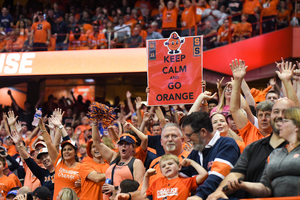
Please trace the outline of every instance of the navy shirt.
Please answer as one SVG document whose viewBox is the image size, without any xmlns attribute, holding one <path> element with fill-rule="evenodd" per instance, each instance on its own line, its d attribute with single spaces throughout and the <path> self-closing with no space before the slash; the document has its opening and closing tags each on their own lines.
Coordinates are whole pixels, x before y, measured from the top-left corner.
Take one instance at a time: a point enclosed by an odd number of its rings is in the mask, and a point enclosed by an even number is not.
<svg viewBox="0 0 300 200">
<path fill-rule="evenodd" d="M 8 15 L 4 17 L 4 16 L 1 15 L 0 18 L 0 26 L 6 28 L 11 28 L 10 23 L 13 22 L 13 19 L 11 15 L 9 13 Z"/>
<path fill-rule="evenodd" d="M 35 176 L 40 180 L 42 186 L 44 186 L 48 188 L 51 192 L 51 198 L 52 200 L 54 189 L 54 180 L 55 172 L 50 173 L 47 169 L 42 169 L 44 168 L 39 167 L 33 159 L 29 157 L 28 159 L 25 159 L 25 161 L 27 165 Z"/>
<path fill-rule="evenodd" d="M 52 33 L 56 33 L 57 35 L 56 43 L 62 43 L 66 38 L 66 34 L 69 34 L 70 31 L 68 26 L 66 22 L 62 21 L 59 23 L 54 23 L 52 27 L 51 25 Z"/>
</svg>

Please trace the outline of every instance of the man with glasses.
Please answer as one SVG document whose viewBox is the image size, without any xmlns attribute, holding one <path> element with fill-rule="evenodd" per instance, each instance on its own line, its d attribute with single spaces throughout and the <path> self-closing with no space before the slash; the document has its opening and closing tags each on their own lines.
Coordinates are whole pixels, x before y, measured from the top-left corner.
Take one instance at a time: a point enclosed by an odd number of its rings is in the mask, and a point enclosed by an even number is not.
<svg viewBox="0 0 300 200">
<path fill-rule="evenodd" d="M 238 159 L 240 155 L 240 151 L 238 146 L 235 141 L 231 138 L 225 137 L 220 137 L 220 132 L 213 133 L 213 129 L 211 120 L 208 113 L 199 111 L 201 112 L 194 112 L 186 117 L 183 122 L 182 127 L 183 132 L 184 132 L 188 142 L 189 142 L 193 145 L 194 149 L 187 158 L 194 160 L 207 170 L 209 175 L 202 185 L 198 186 L 196 193 L 196 196 L 189 197 L 188 200 L 198 200 L 206 199 L 208 195 L 215 191 L 219 184 L 230 171 Z M 188 167 L 180 171 L 185 175 L 190 177 L 196 175 L 197 171 L 192 167 Z"/>
</svg>

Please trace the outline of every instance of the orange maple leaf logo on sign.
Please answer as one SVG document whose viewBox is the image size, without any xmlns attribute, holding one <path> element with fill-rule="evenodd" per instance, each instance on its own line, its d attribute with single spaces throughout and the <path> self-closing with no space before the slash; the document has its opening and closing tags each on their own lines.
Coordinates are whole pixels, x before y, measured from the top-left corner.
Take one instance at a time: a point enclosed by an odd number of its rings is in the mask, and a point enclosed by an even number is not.
<svg viewBox="0 0 300 200">
<path fill-rule="evenodd" d="M 181 50 L 180 49 L 182 45 L 185 41 L 185 38 L 180 38 L 177 32 L 172 32 L 170 36 L 166 42 L 164 42 L 164 46 L 166 46 L 169 50 L 168 54 L 174 55 L 177 54 L 181 54 Z"/>
</svg>

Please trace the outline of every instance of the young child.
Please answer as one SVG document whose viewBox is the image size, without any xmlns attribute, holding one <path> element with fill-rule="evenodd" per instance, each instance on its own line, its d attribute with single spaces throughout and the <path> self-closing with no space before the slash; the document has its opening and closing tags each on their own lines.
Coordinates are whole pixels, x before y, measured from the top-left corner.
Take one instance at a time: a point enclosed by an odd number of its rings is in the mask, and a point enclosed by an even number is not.
<svg viewBox="0 0 300 200">
<path fill-rule="evenodd" d="M 167 199 L 169 200 L 186 199 L 190 196 L 190 192 L 196 190 L 197 186 L 199 185 L 207 178 L 208 174 L 204 168 L 194 161 L 190 159 L 184 159 L 181 164 L 180 164 L 177 156 L 170 154 L 166 154 L 161 157 L 159 164 L 163 177 L 159 178 L 149 187 L 149 177 L 155 174 L 156 170 L 151 168 L 145 173 L 144 178 L 142 189 L 142 195 L 146 194 L 149 199 L 156 200 L 163 200 Z M 200 174 L 191 178 L 185 178 L 179 177 L 179 172 L 182 166 L 185 167 L 192 165 L 197 171 Z"/>
<path fill-rule="evenodd" d="M 11 190 L 11 188 L 15 187 L 16 185 L 14 180 L 6 176 L 3 172 L 5 168 L 6 164 L 6 160 L 4 158 L 0 157 L 0 199 L 3 200 L 1 199 L 5 200 L 6 198 L 7 193 Z"/>
</svg>

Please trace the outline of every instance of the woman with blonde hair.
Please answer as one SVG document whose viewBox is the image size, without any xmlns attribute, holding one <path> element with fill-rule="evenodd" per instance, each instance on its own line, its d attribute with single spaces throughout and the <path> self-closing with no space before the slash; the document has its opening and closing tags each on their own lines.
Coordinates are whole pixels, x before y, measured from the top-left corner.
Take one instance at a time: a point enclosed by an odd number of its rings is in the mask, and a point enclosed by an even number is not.
<svg viewBox="0 0 300 200">
<path fill-rule="evenodd" d="M 232 82 L 227 82 L 225 87 L 223 91 L 218 105 L 212 109 L 210 115 L 217 112 L 218 113 L 222 113 L 226 118 L 229 113 L 230 100 L 231 96 L 232 86 Z"/>
<path fill-rule="evenodd" d="M 58 195 L 56 199 L 59 200 L 78 200 L 77 194 L 76 193 L 73 189 L 65 187 L 66 188 L 62 188 Z"/>
<path fill-rule="evenodd" d="M 269 155 L 260 183 L 242 182 L 237 181 L 239 180 L 233 180 L 229 181 L 228 186 L 229 189 L 242 189 L 256 196 L 262 197 L 275 196 L 273 197 L 294 196 L 298 196 L 298 190 L 300 178 L 300 173 L 299 168 L 300 162 L 299 158 L 300 150 L 300 108 L 290 108 L 284 111 L 281 125 L 279 129 L 279 136 L 289 143 L 281 148 L 276 149 Z"/>
</svg>

